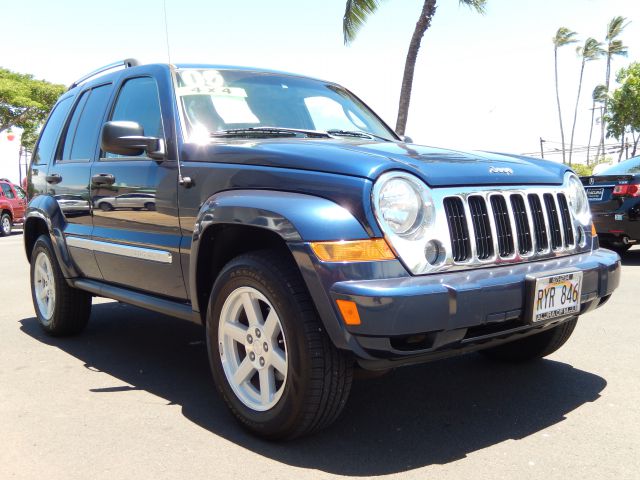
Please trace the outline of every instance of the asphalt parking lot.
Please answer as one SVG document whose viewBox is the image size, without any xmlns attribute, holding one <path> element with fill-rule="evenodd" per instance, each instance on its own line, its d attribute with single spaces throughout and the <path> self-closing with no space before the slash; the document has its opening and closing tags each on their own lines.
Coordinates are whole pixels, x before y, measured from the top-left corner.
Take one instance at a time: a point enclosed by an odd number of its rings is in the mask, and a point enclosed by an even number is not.
<svg viewBox="0 0 640 480">
<path fill-rule="evenodd" d="M 315 436 L 288 443 L 266 443 L 244 433 L 227 412 L 210 379 L 201 329 L 194 325 L 110 301 L 95 301 L 90 325 L 82 336 L 64 339 L 47 338 L 38 327 L 31 302 L 28 271 L 20 233 L 0 239 L 0 256 L 3 272 L 0 288 L 0 479 L 84 479 L 275 478 L 290 479 L 387 476 L 400 478 L 479 479 L 639 479 L 640 471 L 640 248 L 631 249 L 624 260 L 622 285 L 605 307 L 582 318 L 568 344 L 549 359 L 525 366 L 498 365 L 473 354 L 426 365 L 401 369 L 381 378 L 357 381 L 343 416 L 333 427 Z"/>
</svg>

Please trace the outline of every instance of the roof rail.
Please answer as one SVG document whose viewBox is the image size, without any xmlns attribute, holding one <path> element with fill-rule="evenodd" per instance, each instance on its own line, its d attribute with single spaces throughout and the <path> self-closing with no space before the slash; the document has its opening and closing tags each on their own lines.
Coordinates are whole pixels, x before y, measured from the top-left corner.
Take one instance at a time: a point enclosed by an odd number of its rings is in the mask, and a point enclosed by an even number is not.
<svg viewBox="0 0 640 480">
<path fill-rule="evenodd" d="M 74 82 L 69 86 L 68 91 L 83 83 L 91 78 L 109 70 L 111 70 L 120 67 L 128 68 L 136 66 L 140 64 L 138 60 L 133 58 L 130 58 L 109 64 L 93 71 L 85 75 Z"/>
</svg>

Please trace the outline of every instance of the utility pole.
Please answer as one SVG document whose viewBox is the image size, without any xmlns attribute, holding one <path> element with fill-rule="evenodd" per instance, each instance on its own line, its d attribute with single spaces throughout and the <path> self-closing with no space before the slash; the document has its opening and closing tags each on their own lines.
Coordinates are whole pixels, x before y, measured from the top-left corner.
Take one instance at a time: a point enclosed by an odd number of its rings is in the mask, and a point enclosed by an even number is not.
<svg viewBox="0 0 640 480">
<path fill-rule="evenodd" d="M 545 141 L 545 140 L 541 139 L 543 138 L 541 136 L 539 140 L 540 142 L 540 146 L 541 158 L 544 159 L 544 150 L 543 145 Z"/>
</svg>

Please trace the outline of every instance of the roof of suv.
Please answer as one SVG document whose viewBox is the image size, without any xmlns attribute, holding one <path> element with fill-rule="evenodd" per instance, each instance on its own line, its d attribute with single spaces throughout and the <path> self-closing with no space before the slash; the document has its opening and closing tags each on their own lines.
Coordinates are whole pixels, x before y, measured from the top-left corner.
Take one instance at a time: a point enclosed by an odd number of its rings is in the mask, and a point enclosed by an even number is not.
<svg viewBox="0 0 640 480">
<path fill-rule="evenodd" d="M 121 62 L 117 62 L 99 69 L 94 72 L 88 74 L 76 81 L 69 87 L 68 91 L 75 91 L 80 87 L 84 87 L 109 80 L 117 76 L 130 69 L 143 70 L 154 67 L 183 69 L 188 68 L 244 71 L 296 77 L 333 84 L 336 83 L 304 75 L 289 72 L 253 67 L 210 64 L 191 64 L 187 63 L 171 64 L 163 63 L 139 64 L 136 60 L 128 59 Z M 112 70 L 119 67 L 125 67 L 124 69 Z"/>
</svg>

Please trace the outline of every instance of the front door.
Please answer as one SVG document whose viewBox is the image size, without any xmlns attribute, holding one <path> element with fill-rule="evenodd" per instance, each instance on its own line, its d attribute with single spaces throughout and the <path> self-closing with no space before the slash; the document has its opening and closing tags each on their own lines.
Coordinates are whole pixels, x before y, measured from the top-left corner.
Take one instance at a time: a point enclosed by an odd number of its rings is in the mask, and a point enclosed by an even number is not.
<svg viewBox="0 0 640 480">
<path fill-rule="evenodd" d="M 177 208 L 178 173 L 176 160 L 168 158 L 160 161 L 149 158 L 145 153 L 138 156 L 124 156 L 103 152 L 92 167 L 91 200 L 93 207 L 93 246 L 96 258 L 105 281 L 184 300 L 187 297 L 180 264 L 179 246 L 181 237 Z M 141 125 L 146 136 L 166 138 L 162 120 L 171 121 L 172 113 L 162 111 L 159 98 L 160 92 L 158 79 L 150 75 L 127 78 L 122 82 L 109 120 L 133 121 Z M 165 79 L 164 88 L 170 88 Z"/>
</svg>

